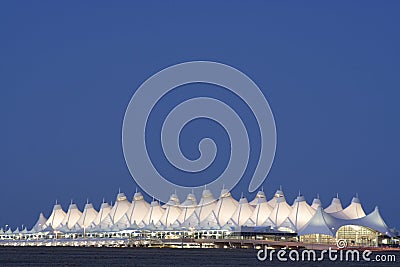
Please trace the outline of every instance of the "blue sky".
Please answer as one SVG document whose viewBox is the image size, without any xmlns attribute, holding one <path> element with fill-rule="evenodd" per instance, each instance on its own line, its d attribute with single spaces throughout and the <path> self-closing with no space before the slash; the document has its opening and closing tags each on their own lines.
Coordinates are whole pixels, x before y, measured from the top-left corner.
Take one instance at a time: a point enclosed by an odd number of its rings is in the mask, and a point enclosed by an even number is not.
<svg viewBox="0 0 400 267">
<path fill-rule="evenodd" d="M 338 191 L 345 206 L 357 192 L 366 211 L 370 213 L 377 204 L 390 226 L 400 226 L 398 193 L 400 186 L 399 142 L 400 31 L 400 4 L 396 1 L 341 1 L 335 2 L 255 1 L 250 4 L 235 0 L 229 4 L 209 2 L 190 4 L 184 2 L 136 4 L 132 2 L 72 1 L 64 2 L 42 1 L 0 2 L 0 112 L 1 116 L 0 145 L 0 226 L 26 224 L 31 227 L 42 210 L 48 216 L 56 199 L 66 208 L 72 198 L 82 208 L 88 197 L 97 207 L 104 196 L 107 201 L 113 201 L 119 188 L 131 197 L 136 187 L 125 164 L 121 144 L 121 130 L 125 109 L 136 88 L 151 75 L 168 66 L 191 60 L 208 60 L 222 62 L 241 70 L 254 80 L 267 98 L 275 116 L 278 140 L 275 162 L 263 186 L 269 198 L 281 184 L 290 202 L 301 191 L 310 202 L 318 192 L 325 206 Z M 190 134 L 211 130 L 223 142 L 226 138 L 223 131 L 214 125 L 207 127 L 203 120 L 183 132 L 183 145 L 188 156 L 196 157 Z M 244 180 L 232 193 L 237 197 L 248 188 Z M 222 169 L 218 164 L 213 170 L 217 173 Z M 228 148 L 222 143 L 222 151 Z M 255 195 L 246 193 L 250 199 Z"/>
</svg>

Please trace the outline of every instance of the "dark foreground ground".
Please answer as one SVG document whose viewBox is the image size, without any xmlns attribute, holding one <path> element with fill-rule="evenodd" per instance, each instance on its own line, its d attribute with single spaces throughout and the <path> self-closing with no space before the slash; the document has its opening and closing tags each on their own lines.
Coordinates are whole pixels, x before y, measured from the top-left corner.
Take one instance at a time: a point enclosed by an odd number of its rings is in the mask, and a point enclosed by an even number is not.
<svg viewBox="0 0 400 267">
<path fill-rule="evenodd" d="M 326 260 L 322 262 L 279 262 L 275 257 L 273 261 L 266 261 L 262 262 L 257 259 L 257 251 L 250 249 L 173 249 L 139 248 L 102 248 L 58 247 L 0 247 L 0 266 L 299 266 L 383 266 L 387 267 L 392 266 L 400 266 L 400 252 L 394 252 L 378 253 L 381 254 L 395 254 L 396 258 L 396 262 L 389 263 L 367 262 L 332 262 Z M 374 258 L 375 252 L 370 258 Z"/>
</svg>

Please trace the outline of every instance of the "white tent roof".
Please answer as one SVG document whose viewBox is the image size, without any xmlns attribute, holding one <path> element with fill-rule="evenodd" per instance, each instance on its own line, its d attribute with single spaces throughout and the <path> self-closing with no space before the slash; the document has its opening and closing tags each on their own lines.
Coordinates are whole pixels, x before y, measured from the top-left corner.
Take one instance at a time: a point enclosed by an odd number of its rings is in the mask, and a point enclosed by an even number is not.
<svg viewBox="0 0 400 267">
<path fill-rule="evenodd" d="M 241 226 L 245 224 L 252 214 L 255 208 L 250 205 L 245 197 L 243 197 L 239 200 L 239 204 L 231 218 L 235 225 L 237 226 Z M 232 224 L 229 225 L 232 226 Z"/>
<path fill-rule="evenodd" d="M 286 201 L 285 197 L 283 196 L 281 196 L 276 199 L 274 208 L 273 209 L 269 216 L 269 218 L 273 223 L 275 226 L 279 226 L 289 215 L 291 211 L 291 207 L 290 206 Z"/>
<path fill-rule="evenodd" d="M 343 210 L 341 202 L 339 198 L 337 197 L 335 198 L 333 198 L 331 203 L 327 208 L 326 207 L 324 211 L 327 213 L 333 213 L 338 212 L 342 210 Z"/>
<path fill-rule="evenodd" d="M 106 218 L 106 217 L 110 212 L 112 207 L 107 203 L 105 202 L 104 201 L 101 205 L 100 209 L 95 219 L 93 220 L 92 225 L 97 225 Z"/>
<path fill-rule="evenodd" d="M 49 226 L 55 229 L 60 226 L 60 225 L 63 221 L 66 215 L 66 214 L 62 208 L 61 205 L 56 203 L 53 208 L 53 210 L 50 216 L 46 222 L 46 226 Z"/>
<path fill-rule="evenodd" d="M 259 199 L 263 199 L 266 200 L 266 196 L 264 192 L 261 190 L 262 191 L 258 191 L 257 195 L 255 197 L 250 203 L 250 205 L 256 206 L 258 204 L 259 200 Z"/>
<path fill-rule="evenodd" d="M 114 224 L 111 215 L 110 217 L 110 213 L 108 213 L 101 221 L 99 224 L 96 225 L 95 226 L 93 222 L 87 231 L 94 232 L 98 231 L 102 232 L 107 231 L 111 231 Z"/>
<path fill-rule="evenodd" d="M 92 203 L 87 203 L 85 206 L 81 216 L 74 227 L 79 228 L 88 228 L 98 215 L 98 213 L 93 206 Z"/>
<path fill-rule="evenodd" d="M 127 199 L 125 195 L 126 194 L 119 192 L 121 193 L 118 193 L 115 203 L 109 214 L 114 222 L 118 222 L 118 220 L 122 218 L 122 216 L 126 213 L 129 208 L 131 204 Z"/>
<path fill-rule="evenodd" d="M 227 222 L 232 216 L 238 206 L 238 201 L 235 200 L 227 189 L 222 189 L 220 197 L 214 209 L 214 212 L 217 217 L 218 221 L 220 225 L 225 225 Z"/>
<path fill-rule="evenodd" d="M 280 226 L 280 227 L 284 227 L 294 230 L 292 231 L 297 231 L 305 226 L 315 214 L 316 210 L 311 207 L 306 201 L 304 197 L 305 196 L 299 195 L 295 200 L 293 206 L 292 204 L 292 209 L 288 217 Z"/>
<path fill-rule="evenodd" d="M 40 213 L 39 217 L 35 224 L 30 231 L 33 233 L 35 233 L 39 232 L 45 228 L 46 228 L 46 224 L 47 220 L 45 216 L 44 217 L 43 213 Z"/>
<path fill-rule="evenodd" d="M 202 192 L 202 196 L 198 205 L 195 211 L 201 221 L 205 219 L 214 209 L 216 205 L 216 201 L 210 190 L 206 189 Z"/>
<path fill-rule="evenodd" d="M 179 223 L 182 223 L 193 214 L 196 208 L 197 202 L 196 198 L 194 194 L 190 193 L 187 197 L 186 199 L 180 206 L 182 210 L 178 218 L 177 219 Z"/>
<path fill-rule="evenodd" d="M 314 215 L 306 225 L 301 229 L 298 232 L 299 235 L 314 234 L 322 234 L 329 235 L 334 237 L 336 233 L 336 232 L 340 227 L 342 225 L 341 221 L 337 219 L 323 210 L 321 206 L 319 206 L 316 211 Z"/>
<path fill-rule="evenodd" d="M 268 202 L 271 207 L 274 208 L 277 200 L 279 199 L 277 198 L 284 197 L 284 194 L 281 188 L 279 189 L 278 189 L 274 195 L 274 197 L 270 200 Z"/>
<path fill-rule="evenodd" d="M 319 197 L 315 198 L 314 199 L 311 206 L 313 208 L 316 210 L 319 206 L 322 206 L 321 199 L 320 201 Z"/>
<path fill-rule="evenodd" d="M 165 211 L 160 219 L 160 222 L 167 227 L 168 227 L 177 220 L 177 219 L 181 213 L 181 208 L 179 207 L 180 203 L 178 196 L 176 194 L 172 194 L 170 197 L 169 201 L 164 205 L 166 207 Z"/>
<path fill-rule="evenodd" d="M 250 215 L 251 222 L 246 223 L 246 225 L 252 225 L 251 223 L 253 222 L 255 226 L 259 226 L 261 225 L 267 220 L 273 209 L 268 203 L 266 199 L 264 198 L 258 198 L 258 202 L 251 216 Z"/>
<path fill-rule="evenodd" d="M 366 216 L 360 201 L 358 197 L 354 197 L 352 200 L 350 205 L 344 209 L 340 211 L 333 213 L 331 213 L 331 215 L 337 218 L 342 219 L 357 219 Z"/>
<path fill-rule="evenodd" d="M 339 228 L 346 225 L 361 226 L 366 227 L 387 235 L 392 237 L 392 233 L 384 221 L 379 212 L 379 209 L 376 207 L 374 211 L 367 215 L 361 218 L 349 220 L 342 219 L 336 218 L 330 214 L 326 213 L 320 206 L 316 212 L 312 219 L 301 229 L 298 232 L 299 235 L 314 234 L 324 234 L 328 235 L 335 236 Z"/>
<path fill-rule="evenodd" d="M 77 222 L 81 216 L 82 214 L 82 212 L 80 211 L 75 203 L 71 203 L 69 206 L 69 208 L 66 215 L 61 223 L 62 228 L 66 228 L 71 229 Z"/>
<path fill-rule="evenodd" d="M 128 215 L 125 213 L 119 220 L 119 221 L 113 224 L 112 229 L 117 231 L 121 230 L 125 230 L 127 228 L 131 226 L 131 224 L 129 220 Z"/>
<path fill-rule="evenodd" d="M 367 215 L 361 218 L 346 221 L 346 224 L 351 225 L 363 226 L 372 229 L 389 236 L 392 236 L 392 233 L 389 228 L 386 224 L 381 215 L 379 211 L 378 207 L 375 207 L 374 211 Z"/>
<path fill-rule="evenodd" d="M 132 204 L 130 206 L 126 213 L 127 216 L 130 223 L 132 224 L 136 223 L 137 224 L 139 223 L 143 220 L 145 215 L 146 215 L 150 208 L 150 203 L 146 202 L 143 196 L 140 192 L 136 192 L 133 198 Z"/>
<path fill-rule="evenodd" d="M 196 212 L 193 212 L 184 222 L 180 223 L 181 227 L 188 229 L 191 228 L 195 228 L 195 229 L 199 228 L 200 220 Z"/>
<path fill-rule="evenodd" d="M 220 229 L 221 227 L 221 226 L 218 222 L 218 220 L 216 215 L 213 210 L 203 221 L 201 221 L 199 225 L 200 229 Z"/>
<path fill-rule="evenodd" d="M 160 205 L 158 201 L 152 201 L 149 209 L 142 222 L 144 223 L 144 225 L 154 224 L 158 223 L 164 212 L 164 210 Z"/>
</svg>

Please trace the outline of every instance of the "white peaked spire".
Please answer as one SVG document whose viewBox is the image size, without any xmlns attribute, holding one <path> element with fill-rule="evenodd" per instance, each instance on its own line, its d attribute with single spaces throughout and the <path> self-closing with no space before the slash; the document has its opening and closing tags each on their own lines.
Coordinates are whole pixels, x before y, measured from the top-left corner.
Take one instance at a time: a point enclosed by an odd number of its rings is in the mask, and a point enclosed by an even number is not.
<svg viewBox="0 0 400 267">
<path fill-rule="evenodd" d="M 168 227 L 177 220 L 177 219 L 181 213 L 181 208 L 179 207 L 180 203 L 178 196 L 174 192 L 170 197 L 169 201 L 166 203 L 165 207 L 166 207 L 165 211 L 160 219 L 160 221 L 164 226 Z"/>
<path fill-rule="evenodd" d="M 337 219 L 324 211 L 321 206 L 319 206 L 316 211 L 314 215 L 309 221 L 303 228 L 299 229 L 298 233 L 299 235 L 314 234 L 323 234 L 333 236 L 335 236 L 336 232 L 340 227 L 341 226 L 341 222 Z"/>
<path fill-rule="evenodd" d="M 327 213 L 333 213 L 338 212 L 342 210 L 343 210 L 341 202 L 339 198 L 337 193 L 337 197 L 332 199 L 332 201 L 330 205 L 324 210 Z"/>
<path fill-rule="evenodd" d="M 263 190 L 263 186 L 261 191 L 258 191 L 257 195 L 256 196 L 250 203 L 250 205 L 256 206 L 258 203 L 260 198 L 265 199 L 266 199 L 266 196 Z"/>
<path fill-rule="evenodd" d="M 275 204 L 273 209 L 269 216 L 269 218 L 273 223 L 277 228 L 289 215 L 291 211 L 291 206 L 287 203 L 285 198 L 282 193 L 282 195 L 276 198 Z"/>
<path fill-rule="evenodd" d="M 337 218 L 342 219 L 357 219 L 366 216 L 360 201 L 357 195 L 356 196 L 355 198 L 354 196 L 350 205 L 344 209 L 337 212 L 331 213 L 331 215 Z"/>
<path fill-rule="evenodd" d="M 84 208 L 83 212 L 81 216 L 74 227 L 80 228 L 84 228 L 85 229 L 89 227 L 96 218 L 98 215 L 98 213 L 94 208 L 91 202 L 89 204 L 87 199 L 87 203 Z"/>
<path fill-rule="evenodd" d="M 268 203 L 266 199 L 262 197 L 257 199 L 258 201 L 252 214 L 250 218 L 251 221 L 246 222 L 245 225 L 253 226 L 260 226 L 265 222 L 266 222 L 269 216 L 273 209 Z"/>
<path fill-rule="evenodd" d="M 222 189 L 219 200 L 218 201 L 214 209 L 214 212 L 217 217 L 218 221 L 220 225 L 225 225 L 232 216 L 238 206 L 238 201 L 235 200 L 227 189 Z"/>
<path fill-rule="evenodd" d="M 146 202 L 141 192 L 136 192 L 134 195 L 132 203 L 126 213 L 127 217 L 128 220 L 130 224 L 138 224 L 143 220 L 145 215 L 149 211 L 150 205 L 148 202 Z"/>
<path fill-rule="evenodd" d="M 120 219 L 121 219 L 124 214 L 126 213 L 129 208 L 131 204 L 127 199 L 124 193 L 122 193 L 119 191 L 114 205 L 109 214 L 110 215 L 113 222 L 115 223 Z"/>
<path fill-rule="evenodd" d="M 189 193 L 186 199 L 180 206 L 182 210 L 182 211 L 177 219 L 178 223 L 182 223 L 193 214 L 196 208 L 197 202 L 195 195 L 193 193 Z"/>
<path fill-rule="evenodd" d="M 316 211 L 306 202 L 305 198 L 301 195 L 299 195 L 295 200 L 288 218 L 279 226 L 282 227 L 288 228 L 295 232 L 304 227 L 310 220 L 314 215 Z"/>
<path fill-rule="evenodd" d="M 104 220 L 110 212 L 112 207 L 108 204 L 109 203 L 104 202 L 104 198 L 99 211 L 96 217 L 93 221 L 91 227 L 95 227 L 93 226 L 100 224 L 100 222 Z"/>
<path fill-rule="evenodd" d="M 78 208 L 76 204 L 72 203 L 72 199 L 71 201 L 71 205 L 70 203 L 69 208 L 66 215 L 61 223 L 62 227 L 65 228 L 71 229 L 77 222 L 81 216 L 82 214 L 82 213 Z"/>
<path fill-rule="evenodd" d="M 47 220 L 43 214 L 44 213 L 40 213 L 39 217 L 37 221 L 33 227 L 32 227 L 31 231 L 32 233 L 36 233 L 41 231 L 46 228 L 46 224 Z"/>
<path fill-rule="evenodd" d="M 65 218 L 66 214 L 59 203 L 58 205 L 56 199 L 56 204 L 54 205 L 53 210 L 50 216 L 46 222 L 46 226 L 49 226 L 53 228 L 53 229 L 57 229 Z"/>
<path fill-rule="evenodd" d="M 322 206 L 322 204 L 318 194 L 317 193 L 317 198 L 314 198 L 313 202 L 312 203 L 311 207 L 316 210 L 319 206 Z"/>
<path fill-rule="evenodd" d="M 210 190 L 206 189 L 206 185 L 205 188 L 203 192 L 202 191 L 202 196 L 199 203 L 197 208 L 195 210 L 200 220 L 201 221 L 205 219 L 214 209 L 216 205 L 216 201 Z"/>
<path fill-rule="evenodd" d="M 239 226 L 240 226 L 244 225 L 246 221 L 250 218 L 254 210 L 254 206 L 253 208 L 248 202 L 246 198 L 242 195 L 241 200 L 240 198 L 239 204 L 234 213 L 232 216 L 232 219 L 235 224 Z"/>
<path fill-rule="evenodd" d="M 150 207 L 141 224 L 139 224 L 140 227 L 145 226 L 151 224 L 155 225 L 159 221 L 162 216 L 164 212 L 164 210 L 160 205 L 158 201 L 153 200 L 150 205 Z"/>
<path fill-rule="evenodd" d="M 284 194 L 282 190 L 282 186 L 279 187 L 281 188 L 277 190 L 274 196 L 271 200 L 268 201 L 269 205 L 274 208 L 276 203 L 277 199 L 281 197 L 284 197 Z"/>
</svg>

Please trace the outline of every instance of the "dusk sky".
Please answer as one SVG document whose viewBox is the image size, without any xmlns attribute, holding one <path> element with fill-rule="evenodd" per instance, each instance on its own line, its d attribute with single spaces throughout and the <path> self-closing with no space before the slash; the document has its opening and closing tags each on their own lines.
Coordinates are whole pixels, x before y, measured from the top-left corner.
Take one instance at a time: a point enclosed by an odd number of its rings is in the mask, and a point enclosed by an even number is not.
<svg viewBox="0 0 400 267">
<path fill-rule="evenodd" d="M 357 192 L 367 214 L 377 206 L 389 226 L 400 228 L 399 190 L 400 186 L 400 104 L 400 1 L 337 1 L 328 3 L 319 1 L 255 1 L 250 4 L 240 1 L 216 4 L 212 1 L 195 4 L 159 1 L 139 5 L 127 0 L 114 3 L 107 1 L 56 1 L 1 1 L 0 6 L 0 177 L 1 181 L 0 206 L 0 228 L 10 224 L 13 229 L 24 224 L 31 228 L 41 211 L 48 217 L 56 200 L 67 209 L 72 198 L 82 210 L 87 198 L 98 208 L 103 198 L 109 202 L 114 201 L 119 188 L 131 199 L 137 187 L 126 166 L 121 145 L 122 123 L 126 107 L 135 91 L 150 76 L 167 67 L 182 62 L 197 60 L 217 61 L 234 67 L 248 75 L 262 90 L 273 112 L 277 129 L 277 147 L 275 160 L 263 187 L 269 199 L 281 184 L 290 204 L 300 191 L 310 203 L 318 193 L 325 207 L 338 192 L 344 207 Z M 190 158 L 197 158 L 196 142 L 205 136 L 212 136 L 219 145 L 220 156 L 209 170 L 210 181 L 224 166 L 229 148 L 225 132 L 216 124 L 206 120 L 199 120 L 182 131 L 182 150 Z M 245 177 L 232 192 L 237 199 L 242 193 L 251 200 L 255 194 L 246 192 L 250 177 Z M 157 151 L 158 135 L 155 130 L 149 145 L 154 148 L 154 160 L 162 162 L 162 157 Z M 169 95 L 168 103 L 187 97 L 181 87 Z M 168 105 L 161 103 L 154 115 L 156 120 L 168 113 Z M 199 92 L 214 94 L 213 86 L 189 85 L 198 87 Z M 187 179 L 178 175 L 171 179 Z"/>
</svg>

